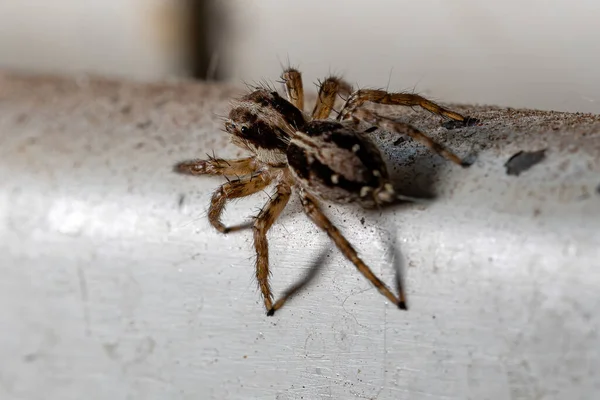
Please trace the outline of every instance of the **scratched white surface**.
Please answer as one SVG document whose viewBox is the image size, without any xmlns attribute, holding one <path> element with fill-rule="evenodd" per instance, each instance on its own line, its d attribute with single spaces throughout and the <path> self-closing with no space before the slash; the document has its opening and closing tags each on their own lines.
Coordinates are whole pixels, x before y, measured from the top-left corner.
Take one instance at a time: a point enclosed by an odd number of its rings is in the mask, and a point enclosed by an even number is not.
<svg viewBox="0 0 600 400">
<path fill-rule="evenodd" d="M 301 213 L 295 201 L 269 235 L 274 287 L 278 293 L 301 276 L 320 255 L 326 260 L 313 285 L 293 299 L 273 317 L 266 317 L 253 279 L 251 235 L 247 232 L 223 236 L 210 227 L 204 215 L 212 191 L 221 181 L 216 178 L 203 179 L 173 175 L 170 168 L 175 162 L 212 152 L 229 157 L 239 152 L 227 143 L 214 113 L 225 114 L 232 88 L 186 84 L 143 86 L 85 79 L 61 80 L 0 75 L 0 390 L 2 399 L 561 399 L 591 399 L 600 394 L 600 295 L 600 167 L 600 123 L 596 116 L 507 112 L 486 108 L 463 108 L 486 122 L 482 126 L 449 132 L 439 127 L 439 119 L 411 111 L 406 118 L 431 130 L 461 154 L 478 149 L 477 163 L 469 169 L 454 168 L 410 143 L 385 149 L 392 162 L 405 163 L 393 174 L 408 186 L 426 180 L 439 196 L 430 206 L 406 206 L 381 213 L 366 213 L 355 206 L 326 208 L 375 271 L 392 284 L 395 264 L 405 265 L 410 310 L 404 313 L 387 304 Z M 547 147 L 547 159 L 518 177 L 507 176 L 502 164 L 518 150 L 535 150 Z M 266 194 L 232 204 L 226 217 L 229 222 L 246 218 L 262 205 Z M 486 138 L 497 138 L 483 148 Z"/>
</svg>

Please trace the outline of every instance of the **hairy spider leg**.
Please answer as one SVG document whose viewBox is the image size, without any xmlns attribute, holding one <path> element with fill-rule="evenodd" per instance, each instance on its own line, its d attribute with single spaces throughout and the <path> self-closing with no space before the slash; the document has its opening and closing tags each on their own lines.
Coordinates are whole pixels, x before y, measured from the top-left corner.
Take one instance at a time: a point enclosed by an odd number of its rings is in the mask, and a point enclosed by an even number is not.
<svg viewBox="0 0 600 400">
<path fill-rule="evenodd" d="M 352 262 L 356 267 L 379 291 L 383 295 L 400 309 L 407 309 L 404 292 L 400 292 L 398 299 L 390 290 L 371 270 L 358 256 L 356 251 L 335 226 L 325 215 L 319 207 L 316 199 L 302 189 L 300 193 L 302 206 L 305 212 L 312 221 L 320 228 L 326 232 L 346 258 Z"/>
<path fill-rule="evenodd" d="M 176 164 L 174 170 L 179 173 L 189 175 L 214 175 L 239 176 L 252 174 L 258 167 L 255 157 L 250 157 L 232 160 L 228 160 L 212 157 L 209 156 L 209 160 L 194 160 L 186 161 Z"/>
<path fill-rule="evenodd" d="M 301 111 L 304 111 L 304 97 L 303 84 L 302 77 L 300 72 L 293 68 L 286 68 L 281 77 L 283 81 L 288 101 Z"/>
<path fill-rule="evenodd" d="M 371 102 L 379 104 L 390 105 L 408 106 L 409 107 L 418 106 L 435 114 L 441 115 L 457 121 L 465 121 L 468 119 L 462 115 L 447 109 L 419 95 L 407 93 L 391 93 L 383 90 L 369 89 L 362 89 L 356 91 L 350 95 L 343 107 L 338 117 L 340 121 L 351 117 L 356 110 L 365 102 Z"/>
<path fill-rule="evenodd" d="M 253 224 L 249 223 L 226 227 L 221 221 L 221 217 L 227 201 L 236 198 L 245 197 L 256 193 L 267 187 L 272 182 L 272 174 L 268 171 L 262 171 L 251 175 L 238 178 L 225 183 L 218 188 L 213 194 L 210 205 L 208 215 L 209 221 L 219 232 L 226 233 L 243 229 L 248 228 Z"/>
<path fill-rule="evenodd" d="M 395 120 L 379 115 L 374 112 L 362 108 L 355 111 L 352 115 L 356 121 L 361 120 L 385 130 L 407 135 L 429 148 L 434 152 L 459 165 L 465 167 L 469 165 L 456 155 L 450 151 L 410 124 Z"/>
<path fill-rule="evenodd" d="M 319 88 L 318 97 L 312 113 L 312 119 L 314 120 L 325 119 L 329 117 L 335 103 L 338 94 L 350 94 L 352 90 L 352 86 L 338 77 L 334 76 L 330 76 L 323 81 L 319 83 Z"/>
<path fill-rule="evenodd" d="M 273 302 L 273 297 L 269 282 L 269 262 L 267 233 L 272 225 L 279 216 L 287 204 L 291 194 L 291 188 L 287 182 L 280 182 L 276 187 L 276 192 L 270 199 L 262 209 L 256 218 L 253 226 L 254 238 L 254 244 L 256 252 L 256 276 L 263 298 L 265 307 L 269 316 L 274 315 Z"/>
</svg>

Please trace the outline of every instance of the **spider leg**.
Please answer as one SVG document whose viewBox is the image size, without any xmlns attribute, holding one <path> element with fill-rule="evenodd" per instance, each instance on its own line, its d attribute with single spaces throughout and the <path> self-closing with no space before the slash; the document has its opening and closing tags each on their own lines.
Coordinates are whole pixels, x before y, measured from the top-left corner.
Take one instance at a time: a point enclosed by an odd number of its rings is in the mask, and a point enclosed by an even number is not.
<svg viewBox="0 0 600 400">
<path fill-rule="evenodd" d="M 302 111 L 304 110 L 304 97 L 303 84 L 302 80 L 301 73 L 295 69 L 291 68 L 287 68 L 283 73 L 281 77 L 283 81 L 288 101 L 292 103 L 295 107 Z"/>
<path fill-rule="evenodd" d="M 314 223 L 320 228 L 326 232 L 346 258 L 350 260 L 356 267 L 379 291 L 383 295 L 394 304 L 401 309 L 407 309 L 404 292 L 400 292 L 398 299 L 390 290 L 371 270 L 358 256 L 356 251 L 340 232 L 324 214 L 319 207 L 315 198 L 304 191 L 301 191 L 301 201 L 305 212 Z"/>
<path fill-rule="evenodd" d="M 253 157 L 231 160 L 210 157 L 206 160 L 191 160 L 182 162 L 175 165 L 174 170 L 175 172 L 188 175 L 221 175 L 238 176 L 251 174 L 258 168 L 256 159 Z"/>
<path fill-rule="evenodd" d="M 324 119 L 328 118 L 330 114 L 339 93 L 351 94 L 352 89 L 351 85 L 337 77 L 333 76 L 332 75 L 319 84 L 319 91 L 317 101 L 312 112 L 312 119 Z"/>
<path fill-rule="evenodd" d="M 226 233 L 243 229 L 250 227 L 252 224 L 243 224 L 227 227 L 221 221 L 221 217 L 227 201 L 231 199 L 249 196 L 262 190 L 268 186 L 272 180 L 271 174 L 267 171 L 263 171 L 250 175 L 228 181 L 219 187 L 213 194 L 208 214 L 209 221 L 219 232 Z"/>
<path fill-rule="evenodd" d="M 464 167 L 470 165 L 450 151 L 410 124 L 398 121 L 379 115 L 374 112 L 362 108 L 355 111 L 352 115 L 354 119 L 364 121 L 388 131 L 395 132 L 409 136 L 427 147 L 436 153 L 455 163 Z"/>
<path fill-rule="evenodd" d="M 269 282 L 269 264 L 268 249 L 267 232 L 286 206 L 291 194 L 291 188 L 286 182 L 281 182 L 277 185 L 276 192 L 262 209 L 256 218 L 253 226 L 254 236 L 254 244 L 257 256 L 256 261 L 256 277 L 264 300 L 264 304 L 267 311 L 267 315 L 272 316 L 275 310 L 273 307 L 273 297 Z"/>
<path fill-rule="evenodd" d="M 366 101 L 381 104 L 407 106 L 409 107 L 418 106 L 431 112 L 454 120 L 463 122 L 467 120 L 467 117 L 447 109 L 419 95 L 407 93 L 391 93 L 383 90 L 369 89 L 362 89 L 356 91 L 350 95 L 343 107 L 338 117 L 340 121 L 351 117 L 358 108 Z"/>
</svg>

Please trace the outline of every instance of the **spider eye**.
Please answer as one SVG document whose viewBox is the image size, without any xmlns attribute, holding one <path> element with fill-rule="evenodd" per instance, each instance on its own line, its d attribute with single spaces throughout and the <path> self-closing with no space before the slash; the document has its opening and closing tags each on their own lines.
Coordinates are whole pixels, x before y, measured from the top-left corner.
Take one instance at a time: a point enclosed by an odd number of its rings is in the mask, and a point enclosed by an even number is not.
<svg viewBox="0 0 600 400">
<path fill-rule="evenodd" d="M 246 134 L 249 130 L 248 127 L 244 126 L 242 126 L 240 130 L 242 134 Z"/>
</svg>

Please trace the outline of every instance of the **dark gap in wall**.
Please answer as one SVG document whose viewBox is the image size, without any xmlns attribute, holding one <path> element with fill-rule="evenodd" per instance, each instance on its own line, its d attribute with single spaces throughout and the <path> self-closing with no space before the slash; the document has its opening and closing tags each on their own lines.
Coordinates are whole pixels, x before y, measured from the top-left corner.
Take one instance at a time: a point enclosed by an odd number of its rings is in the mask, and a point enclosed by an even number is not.
<svg viewBox="0 0 600 400">
<path fill-rule="evenodd" d="M 216 46 L 216 38 L 223 34 L 227 28 L 227 22 L 224 11 L 218 1 L 208 0 L 188 0 L 188 22 L 189 32 L 189 69 L 191 77 L 201 80 L 213 80 L 217 81 L 225 78 L 223 69 L 218 54 Z"/>
</svg>

